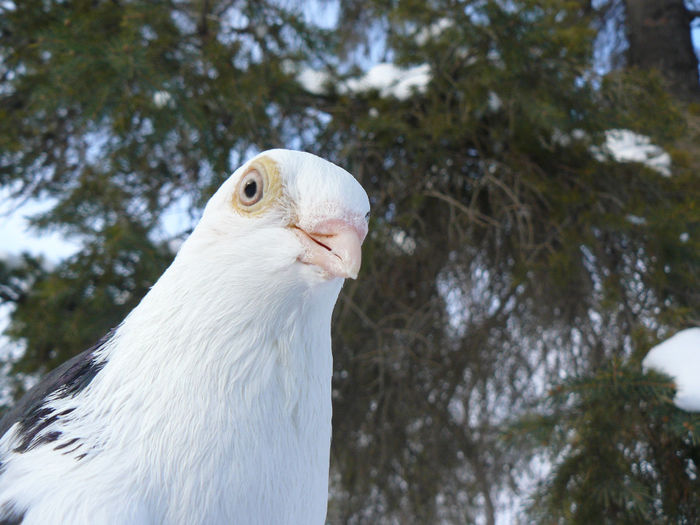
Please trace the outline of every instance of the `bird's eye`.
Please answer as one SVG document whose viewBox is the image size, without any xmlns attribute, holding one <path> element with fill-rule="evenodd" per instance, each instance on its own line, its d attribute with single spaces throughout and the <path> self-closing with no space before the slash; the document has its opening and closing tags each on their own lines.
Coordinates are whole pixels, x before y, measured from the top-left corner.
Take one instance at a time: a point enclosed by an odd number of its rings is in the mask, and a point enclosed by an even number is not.
<svg viewBox="0 0 700 525">
<path fill-rule="evenodd" d="M 367 212 L 365 216 L 365 221 L 368 222 L 369 222 L 370 218 L 370 212 Z"/>
<path fill-rule="evenodd" d="M 246 206 L 252 206 L 261 200 L 263 196 L 264 184 L 262 175 L 257 170 L 253 169 L 244 175 L 239 184 L 238 189 L 238 196 L 241 203 Z"/>
</svg>

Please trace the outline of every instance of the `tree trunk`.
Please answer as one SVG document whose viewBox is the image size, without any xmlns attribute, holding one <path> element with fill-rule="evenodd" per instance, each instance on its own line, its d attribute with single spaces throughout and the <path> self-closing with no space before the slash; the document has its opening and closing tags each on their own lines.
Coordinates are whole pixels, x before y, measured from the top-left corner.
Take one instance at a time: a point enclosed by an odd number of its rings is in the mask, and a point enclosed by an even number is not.
<svg viewBox="0 0 700 525">
<path fill-rule="evenodd" d="M 684 0 L 625 0 L 627 15 L 627 34 L 629 43 L 628 60 L 629 65 L 647 69 L 657 69 L 667 81 L 671 92 L 676 96 L 685 100 L 700 100 L 700 86 L 698 78 L 698 60 L 693 47 L 690 33 L 691 15 L 685 6 Z"/>
</svg>

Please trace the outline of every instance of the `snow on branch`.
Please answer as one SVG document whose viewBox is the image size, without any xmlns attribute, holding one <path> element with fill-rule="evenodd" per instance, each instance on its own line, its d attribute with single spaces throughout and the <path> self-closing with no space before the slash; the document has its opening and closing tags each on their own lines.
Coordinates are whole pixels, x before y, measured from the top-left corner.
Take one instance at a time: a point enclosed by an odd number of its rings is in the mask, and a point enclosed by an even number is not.
<svg viewBox="0 0 700 525">
<path fill-rule="evenodd" d="M 652 369 L 670 376 L 674 380 L 677 392 L 673 402 L 677 407 L 684 410 L 694 412 L 700 412 L 700 327 L 695 327 L 678 332 L 672 337 L 652 348 L 644 359 L 642 365 L 645 371 Z"/>
<path fill-rule="evenodd" d="M 671 156 L 660 147 L 652 143 L 650 137 L 625 129 L 611 129 L 605 131 L 606 142 L 600 147 L 592 146 L 590 150 L 595 159 L 601 162 L 607 161 L 609 156 L 617 162 L 639 162 L 667 177 L 671 176 Z"/>
<path fill-rule="evenodd" d="M 362 76 L 341 81 L 336 80 L 331 74 L 307 68 L 302 69 L 296 76 L 297 80 L 306 91 L 315 94 L 325 94 L 331 86 L 335 85 L 337 91 L 342 94 L 363 93 L 374 90 L 378 91 L 381 97 L 388 97 L 392 96 L 402 100 L 409 98 L 414 92 L 423 93 L 432 77 L 429 65 L 424 64 L 407 68 L 401 68 L 391 63 L 381 63 L 372 67 Z"/>
<path fill-rule="evenodd" d="M 296 75 L 296 79 L 303 88 L 310 93 L 317 95 L 325 94 L 328 90 L 329 86 L 333 84 L 333 78 L 328 72 L 314 70 L 308 67 L 303 69 Z"/>
<path fill-rule="evenodd" d="M 414 89 L 418 92 L 424 92 L 431 79 L 430 66 L 425 64 L 405 69 L 401 68 L 391 63 L 381 63 L 374 66 L 358 79 L 348 79 L 342 87 L 344 92 L 364 92 L 377 89 L 383 97 L 393 96 L 401 100 L 409 98 Z"/>
<path fill-rule="evenodd" d="M 423 46 L 430 41 L 435 39 L 442 35 L 445 30 L 452 27 L 454 23 L 451 19 L 445 18 L 441 18 L 433 23 L 423 27 L 416 33 L 415 38 L 416 43 L 420 46 Z"/>
</svg>

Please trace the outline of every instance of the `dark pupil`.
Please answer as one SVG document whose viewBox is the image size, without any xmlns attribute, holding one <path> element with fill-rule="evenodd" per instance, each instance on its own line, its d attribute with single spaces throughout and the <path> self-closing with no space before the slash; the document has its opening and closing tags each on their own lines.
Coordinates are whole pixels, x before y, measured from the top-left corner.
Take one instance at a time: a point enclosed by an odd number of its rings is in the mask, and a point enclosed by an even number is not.
<svg viewBox="0 0 700 525">
<path fill-rule="evenodd" d="M 251 180 L 246 183 L 244 189 L 245 196 L 250 199 L 251 199 L 256 195 L 257 191 L 257 185 L 255 181 Z"/>
</svg>

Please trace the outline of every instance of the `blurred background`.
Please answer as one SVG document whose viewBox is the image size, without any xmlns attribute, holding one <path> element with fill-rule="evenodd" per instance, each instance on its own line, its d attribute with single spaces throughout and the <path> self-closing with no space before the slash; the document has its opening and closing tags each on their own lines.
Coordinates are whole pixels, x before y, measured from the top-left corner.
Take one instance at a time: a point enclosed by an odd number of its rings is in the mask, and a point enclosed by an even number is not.
<svg viewBox="0 0 700 525">
<path fill-rule="evenodd" d="M 334 313 L 334 426 L 329 523 L 547 523 L 697 523 L 700 519 L 700 416 L 673 407 L 674 385 L 664 376 L 643 373 L 639 362 L 653 345 L 684 328 L 700 325 L 700 87 L 698 79 L 700 0 L 340 0 L 327 2 L 216 0 L 0 0 L 0 320 L 1 403 L 6 408 L 45 371 L 93 344 L 132 309 L 173 258 L 210 195 L 237 166 L 262 149 L 285 147 L 307 150 L 343 166 L 357 177 L 371 196 L 372 216 L 360 279 L 346 283 Z"/>
</svg>

